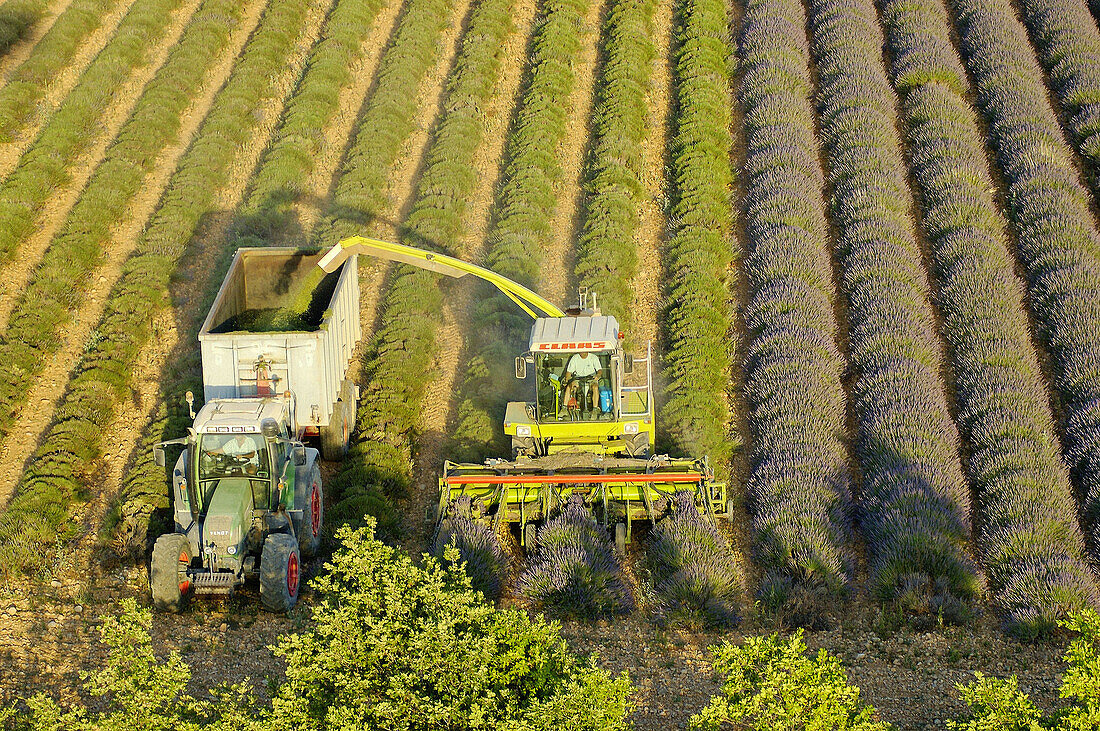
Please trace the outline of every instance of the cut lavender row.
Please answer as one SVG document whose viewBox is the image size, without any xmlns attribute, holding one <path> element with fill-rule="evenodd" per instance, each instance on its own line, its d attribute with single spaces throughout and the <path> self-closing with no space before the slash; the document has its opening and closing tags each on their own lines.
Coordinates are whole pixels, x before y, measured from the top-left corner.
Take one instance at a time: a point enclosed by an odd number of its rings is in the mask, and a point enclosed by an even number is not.
<svg viewBox="0 0 1100 731">
<path fill-rule="evenodd" d="M 1100 504 L 1100 238 L 1089 208 L 1089 197 L 1079 180 L 1072 159 L 1073 153 L 1064 138 L 1042 82 L 1042 74 L 1021 22 L 1017 20 L 1005 0 L 953 0 L 966 64 L 975 80 L 980 107 L 988 122 L 998 165 L 1007 186 L 1006 206 L 1016 235 L 1018 254 L 1026 270 L 1030 306 L 1043 341 L 1050 352 L 1057 390 L 1065 412 L 1064 430 L 1070 474 L 1086 497 L 1085 511 L 1094 532 L 1093 548 L 1096 553 L 1096 514 Z M 1074 542 L 1074 531 L 1065 538 Z"/>
<path fill-rule="evenodd" d="M 1026 633 L 1040 629 L 1033 622 L 1048 624 L 1089 594 L 1091 580 L 1081 558 L 1081 539 L 1075 535 L 1074 507 L 1067 469 L 1060 457 L 1055 428 L 1023 305 L 1023 285 L 1016 276 L 1006 234 L 1007 225 L 993 198 L 994 183 L 986 163 L 974 110 L 967 101 L 969 84 L 957 53 L 950 42 L 947 17 L 940 0 L 884 0 L 883 15 L 893 60 L 893 80 L 902 100 L 911 148 L 911 160 L 930 238 L 932 263 L 954 372 L 960 427 L 969 453 L 968 472 L 979 493 L 982 533 L 981 547 L 995 599 L 1006 613 L 1010 625 Z M 1034 535 L 1033 553 L 1021 554 L 1012 536 Z M 1038 565 L 1044 567 L 1027 582 L 1019 574 Z M 1075 589 L 1065 594 L 1059 587 L 1067 583 Z M 1052 584 L 1044 583 L 1044 577 L 1062 577 Z M 1068 535 L 1070 540 L 1043 540 Z"/>
<path fill-rule="evenodd" d="M 758 593 L 769 607 L 777 610 L 796 594 L 835 597 L 846 589 L 852 575 L 848 549 L 850 492 L 845 441 L 845 398 L 841 382 L 843 360 L 836 346 L 835 294 L 822 192 L 824 184 L 814 128 L 804 8 L 799 0 L 750 0 L 745 10 L 740 48 L 742 75 L 739 96 L 745 112 L 747 155 L 745 170 L 745 220 L 749 251 L 744 265 L 751 295 L 744 312 L 750 341 L 744 370 L 753 437 L 752 468 L 748 486 L 754 533 L 754 555 L 762 574 Z"/>
<path fill-rule="evenodd" d="M 667 384 L 667 400 L 660 415 L 678 452 L 711 458 L 721 471 L 733 445 L 726 434 L 729 415 L 727 392 L 731 362 L 729 294 L 725 274 L 734 256 L 732 241 L 732 189 L 728 24 L 724 0 L 683 0 L 679 3 L 676 33 L 678 40 L 675 75 L 677 111 L 670 153 L 670 181 L 675 201 L 669 213 L 669 241 L 663 252 L 663 265 L 667 274 L 666 305 L 661 314 L 666 341 L 664 379 Z"/>
<path fill-rule="evenodd" d="M 868 545 L 871 590 L 882 599 L 909 598 L 924 591 L 929 603 L 944 593 L 969 602 L 979 585 L 976 569 L 965 548 L 970 533 L 969 490 L 960 469 L 957 432 L 948 412 L 941 374 L 942 360 L 921 252 L 915 239 L 910 196 L 896 127 L 895 98 L 882 64 L 882 36 L 871 0 L 813 0 L 810 4 L 815 57 L 820 77 L 819 96 L 822 134 L 829 157 L 834 221 L 839 233 L 838 249 L 844 291 L 849 303 L 850 354 L 857 378 L 852 394 L 858 425 L 856 450 L 862 470 L 862 526 Z"/>
</svg>

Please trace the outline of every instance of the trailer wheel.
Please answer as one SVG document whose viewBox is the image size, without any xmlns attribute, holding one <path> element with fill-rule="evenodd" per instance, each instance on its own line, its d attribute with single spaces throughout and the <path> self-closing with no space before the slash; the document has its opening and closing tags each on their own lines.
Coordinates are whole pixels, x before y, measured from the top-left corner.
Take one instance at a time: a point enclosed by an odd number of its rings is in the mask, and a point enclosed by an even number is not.
<svg viewBox="0 0 1100 731">
<path fill-rule="evenodd" d="M 615 546 L 620 555 L 625 554 L 625 550 L 627 533 L 627 529 L 626 524 L 621 522 L 615 524 Z"/>
<path fill-rule="evenodd" d="M 270 612 L 286 612 L 294 607 L 298 599 L 301 576 L 301 565 L 298 545 L 292 536 L 285 534 L 272 534 L 267 537 L 261 554 L 260 577 L 261 605 Z"/>
<path fill-rule="evenodd" d="M 324 459 L 328 461 L 342 461 L 347 454 L 350 442 L 351 421 L 352 417 L 348 402 L 339 399 L 335 404 L 329 425 L 321 427 L 320 432 L 321 449 Z"/>
<path fill-rule="evenodd" d="M 298 533 L 301 552 L 305 557 L 311 557 L 315 555 L 320 546 L 322 535 L 324 511 L 324 496 L 321 475 L 318 467 L 314 465 L 308 474 L 305 489 L 301 491 L 301 502 L 302 516 L 301 525 Z"/>
<path fill-rule="evenodd" d="M 190 543 L 186 535 L 175 533 L 160 535 L 155 543 L 150 564 L 150 586 L 154 607 L 158 610 L 170 612 L 179 612 L 184 606 L 191 590 L 191 583 L 186 572 L 192 560 Z"/>
</svg>

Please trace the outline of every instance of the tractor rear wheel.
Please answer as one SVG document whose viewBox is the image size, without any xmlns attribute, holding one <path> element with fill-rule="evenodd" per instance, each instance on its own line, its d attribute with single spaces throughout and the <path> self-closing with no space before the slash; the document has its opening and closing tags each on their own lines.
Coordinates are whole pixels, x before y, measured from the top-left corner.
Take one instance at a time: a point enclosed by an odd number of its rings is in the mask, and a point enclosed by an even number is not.
<svg viewBox="0 0 1100 731">
<path fill-rule="evenodd" d="M 298 544 L 292 536 L 282 533 L 269 535 L 265 542 L 261 556 L 260 575 L 260 593 L 262 606 L 270 612 L 287 612 L 295 606 L 299 593 L 301 574 L 301 564 Z"/>
<path fill-rule="evenodd" d="M 316 554 L 320 546 L 322 535 L 324 511 L 324 499 L 322 481 L 319 468 L 315 464 L 309 471 L 305 484 L 296 497 L 296 507 L 302 509 L 302 521 L 297 533 L 299 537 L 299 543 L 302 555 L 308 558 Z"/>
<path fill-rule="evenodd" d="M 341 399 L 335 402 L 329 425 L 320 427 L 321 452 L 326 461 L 342 461 L 346 455 L 349 447 L 352 415 L 348 403 Z"/>
<path fill-rule="evenodd" d="M 191 584 L 186 572 L 192 560 L 190 543 L 186 535 L 175 533 L 160 535 L 155 543 L 150 564 L 150 586 L 154 607 L 160 611 L 178 612 L 183 608 L 191 590 Z"/>
</svg>

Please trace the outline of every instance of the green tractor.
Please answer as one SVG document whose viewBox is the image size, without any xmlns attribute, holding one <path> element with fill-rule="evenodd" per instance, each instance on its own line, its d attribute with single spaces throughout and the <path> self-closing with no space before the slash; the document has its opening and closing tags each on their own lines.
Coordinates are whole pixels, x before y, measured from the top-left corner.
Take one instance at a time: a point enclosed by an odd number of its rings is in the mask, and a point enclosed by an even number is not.
<svg viewBox="0 0 1100 731">
<path fill-rule="evenodd" d="M 262 606 L 273 612 L 286 612 L 297 603 L 302 573 L 302 558 L 312 556 L 319 549 L 323 520 L 323 491 L 318 463 L 319 452 L 292 438 L 289 415 L 291 403 L 284 398 L 224 399 L 206 404 L 195 419 L 194 426 L 187 437 L 158 444 L 153 451 L 157 465 L 165 466 L 165 448 L 174 445 L 184 446 L 171 473 L 174 531 L 160 536 L 154 546 L 150 569 L 150 585 L 155 608 L 166 611 L 179 611 L 191 595 L 228 595 L 247 580 L 258 579 Z"/>
<path fill-rule="evenodd" d="M 165 468 L 167 447 L 183 447 L 168 478 L 175 530 L 157 538 L 152 554 L 149 583 L 156 608 L 178 612 L 191 596 L 226 596 L 248 581 L 258 579 L 262 606 L 271 611 L 287 611 L 297 603 L 304 559 L 317 553 L 322 535 L 324 507 L 319 455 L 334 461 L 345 456 L 355 415 L 356 387 L 345 375 L 360 334 L 357 260 L 353 259 L 324 277 L 318 269 L 320 250 L 272 247 L 239 249 L 199 334 L 205 403 L 196 417 L 193 396 L 187 393 L 193 425 L 185 437 L 156 445 L 154 461 Z M 300 300 L 310 305 L 292 318 L 282 316 Z M 304 439 L 311 439 L 320 449 L 305 446 Z"/>
</svg>

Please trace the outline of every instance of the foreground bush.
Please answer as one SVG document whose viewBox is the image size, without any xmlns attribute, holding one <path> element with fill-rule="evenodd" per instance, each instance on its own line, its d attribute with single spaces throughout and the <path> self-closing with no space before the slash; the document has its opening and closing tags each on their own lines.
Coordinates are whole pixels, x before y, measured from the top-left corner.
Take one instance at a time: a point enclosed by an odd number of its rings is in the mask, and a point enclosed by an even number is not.
<svg viewBox="0 0 1100 731">
<path fill-rule="evenodd" d="M 821 649 L 815 657 L 807 657 L 801 629 L 788 640 L 782 642 L 777 635 L 747 638 L 741 647 L 727 643 L 715 649 L 715 670 L 726 677 L 721 695 L 715 697 L 705 709 L 691 719 L 692 729 L 713 729 L 732 728 L 756 731 L 793 731 L 797 729 L 840 731 L 886 731 L 891 726 L 875 719 L 876 711 L 860 701 L 860 689 L 849 684 L 839 659 Z"/>
<path fill-rule="evenodd" d="M 1086 610 L 1059 625 L 1080 634 L 1070 644 L 1063 659 L 1070 664 L 1064 676 L 1059 696 L 1072 702 L 1046 718 L 1025 693 L 1019 690 L 1017 678 L 999 679 L 976 673 L 976 681 L 966 685 L 958 684 L 957 688 L 971 711 L 962 721 L 948 721 L 948 727 L 957 731 L 1039 731 L 1043 729 L 1058 729 L 1062 731 L 1083 731 L 1100 728 L 1100 616 L 1094 610 Z"/>
<path fill-rule="evenodd" d="M 307 631 L 285 636 L 273 650 L 286 661 L 286 680 L 275 690 L 271 706 L 257 704 L 245 683 L 217 690 L 212 700 L 199 700 L 185 693 L 191 671 L 175 651 L 165 661 L 155 657 L 150 635 L 151 615 L 130 601 L 120 619 L 107 618 L 101 633 L 110 650 L 107 668 L 85 685 L 91 696 L 107 698 L 106 709 L 90 714 L 82 708 L 63 709 L 41 693 L 28 701 L 30 712 L 17 715 L 22 728 L 35 731 L 51 729 L 233 729 L 237 730 L 362 729 L 417 731 L 442 728 L 523 731 L 555 729 L 625 731 L 633 686 L 625 674 L 615 677 L 573 657 L 553 624 L 517 611 L 498 611 L 487 604 L 458 567 L 444 568 L 428 557 L 420 568 L 408 556 L 374 539 L 372 525 L 358 530 L 342 529 L 337 537 L 344 543 L 312 587 L 320 594 Z"/>
</svg>

